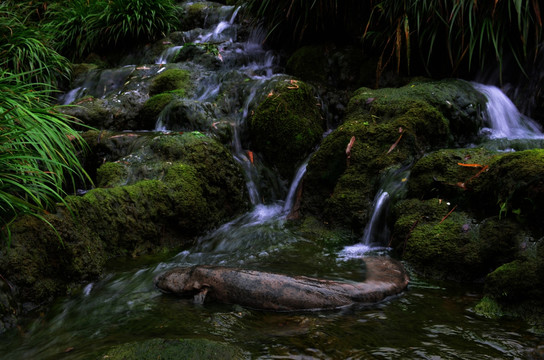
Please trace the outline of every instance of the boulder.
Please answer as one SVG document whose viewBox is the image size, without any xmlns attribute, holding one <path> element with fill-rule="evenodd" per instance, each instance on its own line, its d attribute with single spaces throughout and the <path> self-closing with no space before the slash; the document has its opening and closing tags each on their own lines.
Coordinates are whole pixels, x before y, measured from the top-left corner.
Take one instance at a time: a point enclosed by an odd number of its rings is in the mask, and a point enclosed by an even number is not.
<svg viewBox="0 0 544 360">
<path fill-rule="evenodd" d="M 324 121 L 321 115 L 320 104 L 316 97 L 312 87 L 301 81 L 290 79 L 277 82 L 274 87 L 257 107 L 249 120 L 249 129 L 252 150 L 261 152 L 269 163 L 277 168 L 279 173 L 285 178 L 290 179 L 294 174 L 296 167 L 312 150 L 321 141 L 324 130 Z"/>
<path fill-rule="evenodd" d="M 0 260 L 0 273 L 18 289 L 21 299 L 36 304 L 49 300 L 54 296 L 64 293 L 74 284 L 95 279 L 102 273 L 106 260 L 115 256 L 134 255 L 155 252 L 166 247 L 178 247 L 190 243 L 196 236 L 221 224 L 246 210 L 248 205 L 244 175 L 239 165 L 225 147 L 216 141 L 200 133 L 148 135 L 145 143 L 134 152 L 115 162 L 106 162 L 98 172 L 101 187 L 90 190 L 82 196 L 69 196 L 64 200 L 70 207 L 71 211 L 60 204 L 56 212 L 44 216 L 46 222 L 34 217 L 23 217 L 12 226 L 12 246 L 2 249 Z"/>
</svg>

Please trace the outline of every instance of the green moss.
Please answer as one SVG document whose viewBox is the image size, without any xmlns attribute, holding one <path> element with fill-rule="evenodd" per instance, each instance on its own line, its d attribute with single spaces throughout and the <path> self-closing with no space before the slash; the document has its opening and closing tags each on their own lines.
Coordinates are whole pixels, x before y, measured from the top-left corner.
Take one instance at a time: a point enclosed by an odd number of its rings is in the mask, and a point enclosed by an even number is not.
<svg viewBox="0 0 544 360">
<path fill-rule="evenodd" d="M 452 212 L 445 220 L 436 222 L 419 222 L 412 230 L 406 243 L 404 258 L 420 272 L 428 276 L 444 278 L 463 279 L 473 279 L 483 275 L 477 271 L 481 262 L 478 257 L 477 244 L 477 231 L 471 224 L 471 220 L 459 212 Z"/>
<path fill-rule="evenodd" d="M 498 215 L 502 217 L 509 215 L 528 221 L 532 226 L 542 228 L 541 215 L 544 211 L 544 149 L 536 149 L 504 154 L 496 157 L 489 165 L 490 169 L 474 180 L 472 188 L 474 192 L 473 205 L 490 215 Z"/>
<path fill-rule="evenodd" d="M 393 240 L 392 245 L 400 252 L 404 251 L 405 243 L 410 236 L 414 228 L 420 223 L 437 223 L 446 216 L 450 209 L 446 201 L 438 199 L 421 200 L 419 199 L 407 199 L 398 202 L 393 208 L 392 215 L 394 219 L 393 234 Z"/>
<path fill-rule="evenodd" d="M 185 95 L 191 86 L 190 78 L 190 74 L 187 70 L 177 69 L 167 69 L 155 77 L 152 81 L 150 85 L 149 92 L 151 96 L 164 92 L 176 90 L 180 93 Z"/>
<path fill-rule="evenodd" d="M 331 228 L 313 216 L 306 216 L 301 222 L 296 225 L 296 230 L 302 236 L 317 243 L 325 246 L 329 248 L 336 249 L 342 246 L 351 244 L 356 240 L 352 235 L 352 233 L 344 230 L 334 229 Z"/>
<path fill-rule="evenodd" d="M 535 284 L 540 284 L 541 277 L 537 270 L 538 270 L 537 262 L 533 260 L 516 260 L 499 267 L 487 276 L 485 284 L 485 292 L 501 303 L 517 303 L 534 299 L 542 300 L 544 295 L 544 291 L 541 286 L 535 286 Z"/>
<path fill-rule="evenodd" d="M 411 107 L 409 103 L 413 101 L 423 101 L 438 110 L 448 121 L 450 132 L 457 141 L 473 140 L 481 126 L 481 120 L 480 113 L 486 102 L 486 98 L 472 87 L 471 83 L 461 80 L 448 79 L 440 81 L 416 81 L 400 88 L 386 88 L 375 90 L 364 88 L 357 90 L 348 105 L 348 114 L 355 117 L 368 113 L 379 118 L 393 118 L 400 114 L 405 113 L 407 109 Z"/>
<path fill-rule="evenodd" d="M 144 104 L 142 109 L 140 113 L 140 117 L 142 118 L 142 123 L 147 124 L 146 128 L 154 128 L 158 117 L 161 111 L 176 97 L 171 93 L 160 93 L 149 98 Z"/>
<path fill-rule="evenodd" d="M 456 203 L 454 204 L 465 203 L 469 200 L 465 198 L 473 196 L 472 192 L 467 190 L 473 180 L 478 176 L 484 166 L 488 165 L 492 161 L 492 157 L 497 154 L 482 148 L 472 148 L 470 149 L 443 149 L 427 154 L 416 163 L 412 169 L 408 186 L 408 196 L 427 199 L 432 197 L 436 197 Z M 475 164 L 475 166 L 463 166 L 459 164 Z"/>
<path fill-rule="evenodd" d="M 99 187 L 110 187 L 122 185 L 126 182 L 128 174 L 126 167 L 122 164 L 118 162 L 105 162 L 97 171 L 97 183 Z"/>
<path fill-rule="evenodd" d="M 491 319 L 495 319 L 499 318 L 503 316 L 503 312 L 500 305 L 492 298 L 488 296 L 484 296 L 475 307 L 475 312 L 480 315 Z"/>
<path fill-rule="evenodd" d="M 138 342 L 124 344 L 116 347 L 106 352 L 101 358 L 106 358 L 112 360 L 144 360 L 151 359 L 172 360 L 185 359 L 189 360 L 206 359 L 240 359 L 245 358 L 243 352 L 239 349 L 230 345 L 203 339 L 170 340 L 168 339 L 152 339 Z"/>
<path fill-rule="evenodd" d="M 324 214 L 326 220 L 361 231 L 368 218 L 374 195 L 379 187 L 377 175 L 385 174 L 388 168 L 408 165 L 429 149 L 449 143 L 447 122 L 440 112 L 422 101 L 413 101 L 406 103 L 405 111 L 392 118 L 377 118 L 367 113 L 351 117 L 326 138 L 312 158 L 308 165 L 303 198 L 303 208 L 315 214 Z M 347 158 L 346 149 L 352 138 L 356 139 Z"/>
<path fill-rule="evenodd" d="M 104 245 L 98 236 L 83 226 L 63 210 L 59 209 L 57 213 L 49 215 L 47 219 L 56 230 L 34 217 L 28 216 L 21 218 L 14 226 L 12 233 L 12 247 L 1 249 L 0 268 L 4 277 L 14 284 L 18 289 L 20 297 L 26 302 L 37 304 L 48 301 L 54 296 L 64 294 L 69 283 L 76 281 L 96 279 L 101 273 L 107 258 Z"/>
<path fill-rule="evenodd" d="M 259 105 L 250 119 L 249 124 L 253 149 L 262 153 L 269 162 L 277 167 L 281 175 L 289 179 L 293 174 L 297 163 L 305 158 L 317 143 L 321 140 L 324 129 L 324 123 L 313 89 L 301 81 L 287 80 L 278 83 L 266 99 Z"/>
</svg>

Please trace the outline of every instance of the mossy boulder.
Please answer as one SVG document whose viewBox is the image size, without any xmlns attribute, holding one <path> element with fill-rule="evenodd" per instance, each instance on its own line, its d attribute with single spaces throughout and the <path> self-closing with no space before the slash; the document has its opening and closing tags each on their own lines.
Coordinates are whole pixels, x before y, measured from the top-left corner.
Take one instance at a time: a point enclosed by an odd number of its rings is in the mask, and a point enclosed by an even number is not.
<svg viewBox="0 0 544 360">
<path fill-rule="evenodd" d="M 473 182 L 487 170 L 488 165 L 498 153 L 482 148 L 465 148 L 461 149 L 442 149 L 427 154 L 416 162 L 411 171 L 409 180 L 407 186 L 408 192 L 407 197 L 426 199 L 433 198 L 439 198 L 457 205 L 472 202 L 473 191 L 468 190 Z"/>
<path fill-rule="evenodd" d="M 543 321 L 544 317 L 544 290 L 541 285 L 544 281 L 544 244 L 541 239 L 525 249 L 523 255 L 512 261 L 498 267 L 487 276 L 484 289 L 485 295 L 475 309 L 484 315 L 489 315 L 486 311 L 491 304 L 495 316 L 509 315 L 523 318 L 534 326 L 533 330 L 539 333 L 544 333 Z"/>
<path fill-rule="evenodd" d="M 431 150 L 446 147 L 475 136 L 481 124 L 479 109 L 486 101 L 469 83 L 459 80 L 417 81 L 401 88 L 372 90 L 368 88 L 359 88 L 350 100 L 344 122 L 324 140 L 308 164 L 301 207 L 306 212 L 322 217 L 325 221 L 361 232 L 368 220 L 373 198 L 380 186 L 380 178 L 395 171 L 400 172 Z M 353 138 L 353 144 L 347 148 Z"/>
<path fill-rule="evenodd" d="M 487 101 L 484 95 L 479 92 L 469 83 L 462 80 L 448 79 L 439 81 L 423 80 L 417 80 L 399 88 L 385 88 L 374 90 L 366 88 L 362 88 L 356 91 L 350 101 L 348 112 L 352 116 L 368 113 L 379 118 L 392 118 L 404 112 L 411 107 L 410 103 L 417 101 L 422 101 L 432 106 L 441 113 L 448 121 L 448 127 L 453 140 L 457 143 L 465 143 L 475 140 L 483 121 L 481 115 Z"/>
<path fill-rule="evenodd" d="M 175 95 L 171 93 L 161 93 L 153 96 L 148 99 L 144 104 L 140 112 L 140 116 L 145 129 L 154 129 L 156 125 L 159 116 L 161 112 L 169 103 L 175 99 Z"/>
<path fill-rule="evenodd" d="M 149 359 L 176 360 L 220 359 L 222 360 L 247 358 L 243 351 L 234 346 L 214 341 L 203 339 L 183 339 L 179 340 L 173 339 L 152 339 L 148 340 L 124 344 L 115 347 L 105 352 L 101 358 L 106 358 L 112 360 L 145 360 Z"/>
<path fill-rule="evenodd" d="M 473 199 L 473 206 L 489 214 L 498 214 L 502 216 L 511 216 L 526 220 L 528 225 L 541 231 L 544 229 L 541 216 L 544 211 L 544 149 L 536 149 L 504 154 L 496 157 L 490 162 L 488 170 L 473 181 L 472 190 L 474 194 Z"/>
<path fill-rule="evenodd" d="M 524 249 L 527 245 L 528 234 L 523 230 L 523 226 L 511 219 L 501 219 L 494 217 L 478 220 L 460 207 L 444 199 L 434 198 L 423 200 L 415 197 L 398 202 L 394 207 L 392 213 L 393 228 L 391 246 L 418 272 L 430 277 L 451 279 L 467 281 L 481 280 L 490 272 L 499 266 L 522 256 Z"/>
<path fill-rule="evenodd" d="M 249 128 L 252 149 L 261 152 L 269 163 L 276 167 L 281 175 L 285 178 L 291 178 L 294 173 L 296 165 L 305 158 L 321 139 L 324 131 L 324 121 L 321 115 L 319 104 L 312 87 L 301 81 L 293 80 L 285 80 L 276 83 L 274 88 L 258 106 L 249 120 Z"/>
<path fill-rule="evenodd" d="M 105 163 L 98 171 L 103 186 L 113 186 L 93 189 L 82 196 L 70 196 L 65 199 L 72 212 L 61 206 L 55 212 L 44 216 L 51 226 L 34 217 L 23 217 L 12 226 L 12 246 L 3 249 L 0 258 L 0 273 L 19 289 L 22 301 L 38 304 L 49 301 L 53 296 L 65 293 L 71 285 L 97 278 L 102 273 L 106 261 L 114 256 L 135 255 L 152 252 L 169 247 L 179 247 L 190 242 L 198 235 L 217 226 L 246 210 L 248 203 L 244 177 L 241 168 L 226 148 L 216 141 L 200 133 L 157 135 L 141 138 L 146 141 L 138 150 L 115 163 Z M 152 169 L 145 169 L 152 163 L 159 164 Z"/>
<path fill-rule="evenodd" d="M 149 95 L 152 96 L 160 93 L 177 90 L 179 95 L 187 94 L 192 85 L 191 81 L 190 72 L 186 70 L 182 69 L 174 68 L 170 68 L 165 70 L 153 78 L 149 87 Z"/>
<path fill-rule="evenodd" d="M 128 176 L 127 169 L 121 164 L 117 162 L 107 162 L 102 165 L 97 171 L 97 185 L 100 187 L 111 187 L 123 185 L 126 180 Z"/>
<path fill-rule="evenodd" d="M 323 216 L 325 220 L 340 225 L 350 227 L 360 232 L 368 220 L 372 200 L 379 187 L 380 176 L 394 169 L 409 165 L 430 148 L 449 143 L 449 133 L 446 119 L 433 107 L 423 101 L 414 101 L 407 110 L 392 118 L 378 118 L 368 114 L 357 116 L 348 114 L 348 119 L 325 139 L 318 150 L 313 156 L 308 165 L 304 186 L 303 201 L 303 210 Z M 355 139 L 349 151 L 349 159 L 346 151 L 351 139 Z"/>
</svg>

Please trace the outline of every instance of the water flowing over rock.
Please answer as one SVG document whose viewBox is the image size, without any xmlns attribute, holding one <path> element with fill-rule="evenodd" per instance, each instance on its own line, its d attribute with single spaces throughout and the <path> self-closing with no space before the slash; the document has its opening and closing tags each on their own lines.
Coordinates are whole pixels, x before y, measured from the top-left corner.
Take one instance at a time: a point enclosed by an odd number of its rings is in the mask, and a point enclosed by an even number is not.
<svg viewBox="0 0 544 360">
<path fill-rule="evenodd" d="M 291 55 L 265 48 L 268 30 L 252 26 L 243 9 L 230 0 L 220 2 L 184 0 L 182 26 L 161 40 L 106 59 L 90 55 L 83 64 L 75 64 L 73 83 L 59 99 L 63 111 L 77 118 L 90 149 L 79 154 L 94 184 L 77 182 L 78 192 L 65 198 L 72 212 L 63 204 L 41 216 L 49 223 L 27 216 L 12 225 L 12 244 L 0 252 L 0 333 L 0 357 L 14 359 L 70 359 L 138 356 L 195 356 L 245 358 L 427 358 L 463 355 L 467 358 L 523 358 L 527 349 L 542 345 L 543 292 L 536 284 L 544 283 L 544 230 L 541 219 L 544 201 L 544 153 L 544 140 L 488 136 L 496 92 L 478 91 L 479 85 L 456 79 L 433 80 L 382 75 L 380 84 L 395 87 L 375 89 L 377 59 L 367 57 L 362 48 L 329 44 L 306 45 Z M 231 273 L 223 283 L 236 290 L 235 283 L 246 273 L 258 280 L 282 273 L 286 293 L 293 278 L 339 286 L 336 290 L 365 285 L 365 266 L 383 258 L 395 266 L 370 274 L 372 302 L 336 309 L 354 298 L 343 298 L 325 310 L 287 313 L 252 309 L 279 309 L 255 305 L 256 297 L 231 293 L 217 302 L 198 304 L 183 298 L 163 295 L 152 285 L 155 278 L 180 268 Z M 535 327 L 514 320 L 498 321 L 478 316 L 502 313 L 525 315 Z M 481 282 L 484 288 L 441 282 L 430 278 Z M 516 129 L 524 117 L 518 114 L 506 130 Z M 17 323 L 22 313 L 38 319 Z M 263 298 L 273 286 L 261 287 Z M 406 264 L 412 280 L 407 288 Z M 190 291 L 211 285 L 198 283 Z"/>
</svg>

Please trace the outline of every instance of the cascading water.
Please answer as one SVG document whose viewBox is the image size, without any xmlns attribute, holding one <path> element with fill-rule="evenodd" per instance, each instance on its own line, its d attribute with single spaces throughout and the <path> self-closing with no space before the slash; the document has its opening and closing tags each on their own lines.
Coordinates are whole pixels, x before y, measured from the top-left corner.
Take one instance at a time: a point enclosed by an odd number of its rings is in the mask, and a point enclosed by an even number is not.
<svg viewBox="0 0 544 360">
<path fill-rule="evenodd" d="M 228 119 L 233 130 L 232 149 L 234 157 L 242 166 L 246 174 L 247 186 L 251 203 L 257 205 L 262 203 L 262 198 L 259 187 L 259 181 L 258 160 L 251 151 L 243 148 L 240 133 L 249 114 L 249 110 L 259 94 L 275 76 L 276 62 L 274 54 L 262 48 L 262 43 L 266 34 L 260 29 L 253 29 L 246 42 L 238 42 L 237 35 L 239 25 L 235 23 L 240 8 L 230 7 L 230 11 L 222 11 L 221 15 L 217 17 L 217 24 L 211 24 L 208 30 L 197 33 L 191 31 L 184 33 L 183 37 L 189 46 L 200 45 L 206 48 L 216 49 L 219 61 L 213 71 L 205 71 L 199 78 L 198 88 L 194 97 L 194 101 L 204 104 L 215 100 L 227 82 L 232 78 L 244 77 L 245 81 L 243 85 L 245 96 L 241 109 L 236 105 L 239 101 L 237 94 L 232 97 L 224 96 L 223 102 L 227 104 L 224 108 L 230 113 L 214 115 L 219 119 Z M 166 106 L 160 114 L 157 120 L 155 131 L 167 131 L 175 127 L 170 118 L 170 112 L 173 106 Z M 156 62 L 162 64 L 167 64 L 186 45 L 178 45 L 166 49 Z"/>
<path fill-rule="evenodd" d="M 489 127 L 483 129 L 483 134 L 488 133 L 491 139 L 503 138 L 512 139 L 530 139 L 543 138 L 544 136 L 539 125 L 531 119 L 520 113 L 513 103 L 500 89 L 495 86 L 476 83 L 472 85 L 488 99 L 485 115 L 485 119 Z"/>
<path fill-rule="evenodd" d="M 117 258 L 103 278 L 88 285 L 79 293 L 63 299 L 52 305 L 50 311 L 22 331 L 3 334 L 0 340 L 0 359 L 67 359 L 71 360 L 105 358 L 104 352 L 119 344 L 135 342 L 142 343 L 150 339 L 203 339 L 242 348 L 245 358 L 445 358 L 523 358 L 525 347 L 538 345 L 542 338 L 521 330 L 517 323 L 481 319 L 466 309 L 474 305 L 474 297 L 465 291 L 451 290 L 413 280 L 410 291 L 399 300 L 375 307 L 324 312 L 284 313 L 256 311 L 231 305 L 209 304 L 198 306 L 186 300 L 162 295 L 152 285 L 155 276 L 169 268 L 199 264 L 235 266 L 307 276 L 358 281 L 365 277 L 360 263 L 355 258 L 362 254 L 351 253 L 348 261 L 337 262 L 336 248 L 330 249 L 290 231 L 284 220 L 296 201 L 296 193 L 306 169 L 306 162 L 300 165 L 284 200 L 267 205 L 262 204 L 258 186 L 258 172 L 247 150 L 243 149 L 240 132 L 255 100 L 270 81 L 277 77 L 274 55 L 261 48 L 262 33 L 256 30 L 247 42 L 237 44 L 233 27 L 237 11 L 232 7 L 216 5 L 218 15 L 210 14 L 207 21 L 218 20 L 207 30 L 195 30 L 184 35 L 187 42 L 220 41 L 217 46 L 222 57 L 219 68 L 213 71 L 203 70 L 199 80 L 199 88 L 192 100 L 202 103 L 214 101 L 223 90 L 230 76 L 240 78 L 243 96 L 237 102 L 236 95 L 226 101 L 232 102 L 231 110 L 224 117 L 229 118 L 234 129 L 232 152 L 248 173 L 248 186 L 254 206 L 251 211 L 200 238 L 196 244 L 178 254 L 162 254 L 158 257 L 122 260 Z M 401 196 L 408 173 L 405 169 L 387 173 L 375 198 L 375 205 L 360 243 L 376 252 L 376 242 L 383 247 L 387 234 L 384 218 L 392 201 Z M 170 66 L 167 55 L 146 70 L 155 73 Z M 172 125 L 166 109 L 159 117 L 161 121 L 160 130 L 167 131 Z M 66 97 L 69 103 L 86 91 L 83 82 Z M 94 90 L 101 96 L 115 88 L 102 83 Z M 177 52 L 182 45 L 175 45 L 169 52 Z M 117 84 L 123 84 L 126 79 L 117 79 Z M 119 69 L 123 75 L 127 69 Z"/>
<path fill-rule="evenodd" d="M 390 231 L 387 224 L 387 218 L 390 206 L 392 200 L 398 199 L 404 197 L 405 187 L 409 174 L 409 168 L 402 168 L 389 170 L 382 179 L 381 186 L 374 199 L 373 204 L 372 213 L 369 220 L 364 229 L 360 242 L 354 245 L 348 246 L 342 249 L 339 254 L 340 259 L 348 259 L 357 258 L 363 256 L 369 252 L 378 252 L 386 250 L 390 235 Z"/>
</svg>

